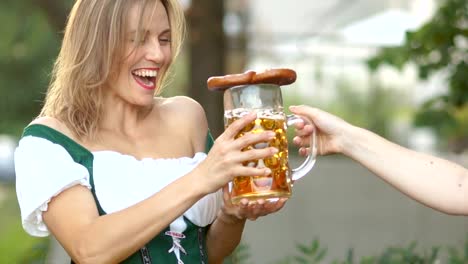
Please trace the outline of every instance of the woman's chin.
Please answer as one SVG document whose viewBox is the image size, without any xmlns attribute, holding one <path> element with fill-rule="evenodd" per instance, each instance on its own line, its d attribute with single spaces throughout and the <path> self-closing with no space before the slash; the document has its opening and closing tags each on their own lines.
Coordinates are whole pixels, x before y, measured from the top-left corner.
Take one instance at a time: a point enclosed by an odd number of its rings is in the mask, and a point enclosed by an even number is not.
<svg viewBox="0 0 468 264">
<path fill-rule="evenodd" d="M 154 102 L 154 96 L 153 96 L 149 98 L 145 98 L 140 100 L 139 101 L 138 105 L 144 107 L 148 107 L 153 106 Z"/>
<path fill-rule="evenodd" d="M 142 97 L 135 98 L 128 103 L 130 103 L 135 106 L 140 107 L 151 107 L 154 103 L 154 97 L 156 96 L 150 95 L 146 95 L 144 96 L 140 96 Z"/>
</svg>

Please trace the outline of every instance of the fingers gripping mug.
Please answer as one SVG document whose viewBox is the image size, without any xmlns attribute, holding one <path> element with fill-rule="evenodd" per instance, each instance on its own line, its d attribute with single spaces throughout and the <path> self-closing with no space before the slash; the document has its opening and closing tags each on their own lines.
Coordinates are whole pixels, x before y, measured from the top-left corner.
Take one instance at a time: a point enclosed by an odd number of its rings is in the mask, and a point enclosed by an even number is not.
<svg viewBox="0 0 468 264">
<path fill-rule="evenodd" d="M 289 69 L 272 69 L 259 73 L 251 71 L 240 74 L 212 77 L 208 79 L 208 89 L 216 91 L 224 91 L 224 123 L 226 127 L 236 120 L 253 111 L 257 113 L 257 119 L 242 130 L 236 137 L 240 137 L 247 133 L 258 133 L 265 130 L 275 131 L 276 137 L 268 142 L 263 142 L 247 147 L 247 149 L 258 148 L 264 148 L 271 145 L 279 150 L 275 155 L 265 159 L 253 160 L 244 163 L 244 166 L 260 167 L 267 167 L 273 172 L 267 176 L 262 175 L 240 176 L 235 177 L 231 183 L 231 199 L 234 204 L 245 198 L 251 201 L 259 199 L 274 200 L 283 197 L 290 197 L 292 193 L 292 182 L 306 175 L 314 167 L 316 156 L 315 131 L 312 136 L 310 144 L 311 150 L 305 161 L 297 168 L 291 169 L 289 165 L 288 150 L 288 145 L 286 133 L 287 127 L 297 121 L 303 121 L 300 117 L 293 115 L 288 116 L 284 113 L 281 90 L 281 85 L 287 85 L 293 83 L 296 79 L 296 73 Z"/>
</svg>

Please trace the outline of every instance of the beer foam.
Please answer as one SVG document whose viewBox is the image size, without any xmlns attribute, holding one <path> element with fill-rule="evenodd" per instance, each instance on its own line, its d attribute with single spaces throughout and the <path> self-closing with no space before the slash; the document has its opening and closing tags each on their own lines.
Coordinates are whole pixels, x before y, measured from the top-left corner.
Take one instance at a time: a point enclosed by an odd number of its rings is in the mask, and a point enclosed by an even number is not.
<svg viewBox="0 0 468 264">
<path fill-rule="evenodd" d="M 240 118 L 248 114 L 254 110 L 257 114 L 257 118 L 262 118 L 273 119 L 284 120 L 285 118 L 285 114 L 281 112 L 276 111 L 272 109 L 256 109 L 236 108 L 238 109 L 229 110 L 225 111 L 225 115 L 224 113 L 225 118 L 231 118 L 235 117 Z"/>
</svg>

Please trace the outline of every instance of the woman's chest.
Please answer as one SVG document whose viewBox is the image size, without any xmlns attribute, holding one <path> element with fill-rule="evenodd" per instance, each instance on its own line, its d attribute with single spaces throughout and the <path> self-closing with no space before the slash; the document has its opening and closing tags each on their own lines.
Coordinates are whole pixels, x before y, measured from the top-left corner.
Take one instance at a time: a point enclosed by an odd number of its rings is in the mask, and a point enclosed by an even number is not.
<svg viewBox="0 0 468 264">
<path fill-rule="evenodd" d="M 87 148 L 93 152 L 112 151 L 120 153 L 134 157 L 139 160 L 150 159 L 168 159 L 182 157 L 190 157 L 195 154 L 192 142 L 188 134 L 170 133 L 165 132 L 165 133 L 156 134 L 151 136 L 146 136 L 132 137 L 119 135 L 108 133 L 97 141 L 84 144 Z"/>
<path fill-rule="evenodd" d="M 206 154 L 200 152 L 190 157 L 169 158 L 161 159 L 146 158 L 140 159 L 127 155 L 112 151 L 95 151 L 93 155 L 92 179 L 94 184 L 94 189 L 99 202 L 106 213 L 110 213 L 124 209 L 146 199 L 155 194 L 168 185 L 187 174 L 205 158 Z"/>
</svg>

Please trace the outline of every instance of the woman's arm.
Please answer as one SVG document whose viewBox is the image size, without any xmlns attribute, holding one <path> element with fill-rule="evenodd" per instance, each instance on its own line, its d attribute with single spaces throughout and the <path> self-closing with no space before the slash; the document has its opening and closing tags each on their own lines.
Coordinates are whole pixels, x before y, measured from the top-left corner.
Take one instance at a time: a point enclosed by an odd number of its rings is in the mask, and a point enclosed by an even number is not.
<svg viewBox="0 0 468 264">
<path fill-rule="evenodd" d="M 231 214 L 225 204 L 218 213 L 216 219 L 211 226 L 207 234 L 207 245 L 209 262 L 215 264 L 222 264 L 224 259 L 232 253 L 238 245 L 240 243 L 244 227 L 246 222 L 246 218 L 239 218 Z M 230 198 L 228 193 L 224 190 L 223 195 L 224 202 L 229 201 Z"/>
<path fill-rule="evenodd" d="M 229 213 L 224 203 L 223 206 L 219 211 L 215 220 L 210 226 L 207 233 L 206 244 L 209 263 L 222 263 L 225 257 L 229 256 L 239 244 L 246 220 L 245 218 L 239 218 Z M 196 152 L 205 151 L 208 129 L 208 125 L 205 113 L 202 107 L 198 103 L 193 102 L 190 112 L 193 115 L 191 120 L 193 120 L 192 127 L 189 131 L 193 131 L 193 144 Z M 223 200 L 226 201 L 227 197 L 230 195 L 226 192 L 223 192 Z"/>
<path fill-rule="evenodd" d="M 254 143 L 269 140 L 274 136 L 267 133 L 246 136 L 239 140 L 233 137 L 247 124 L 253 120 L 256 116 L 247 116 L 237 121 L 219 137 L 207 158 L 188 174 L 180 178 L 149 198 L 129 208 L 107 215 L 99 216 L 91 193 L 87 188 L 79 186 L 72 187 L 62 192 L 50 201 L 47 211 L 43 213 L 43 219 L 49 229 L 76 262 L 81 263 L 117 263 L 128 257 L 159 233 L 200 199 L 210 193 L 217 191 L 236 175 L 266 174 L 265 169 L 247 168 L 242 166 L 242 162 L 255 158 L 264 158 L 273 155 L 273 148 L 241 152 L 243 148 Z"/>
<path fill-rule="evenodd" d="M 369 131 L 359 128 L 355 128 L 350 130 L 343 153 L 360 163 L 366 167 L 385 181 L 413 199 L 439 211 L 449 214 L 460 215 L 468 215 L 468 170 L 452 162 L 426 154 L 418 152 L 402 147 L 387 140 Z"/>
<path fill-rule="evenodd" d="M 261 200 L 254 204 L 250 203 L 246 200 L 241 201 L 239 205 L 232 205 L 227 185 L 223 187 L 223 206 L 219 211 L 215 220 L 211 225 L 208 231 L 206 239 L 209 263 L 222 263 L 224 259 L 233 252 L 240 242 L 245 223 L 247 219 L 254 220 L 261 216 L 270 214 L 279 210 L 284 206 L 286 199 L 280 199 L 278 202 L 272 203 Z M 193 119 L 192 128 L 187 131 L 193 131 L 194 145 L 195 151 L 205 151 L 206 142 L 208 127 L 205 114 L 203 109 L 197 102 L 190 104 L 186 104 L 192 106 L 189 111 L 192 116 L 191 121 Z M 215 156 L 216 148 L 224 143 L 218 142 L 224 140 L 224 134 L 215 140 L 216 144 L 210 152 L 209 156 Z M 269 147 L 269 151 L 277 151 L 274 149 Z M 264 173 L 270 174 L 269 170 Z"/>
<path fill-rule="evenodd" d="M 47 211 L 43 213 L 43 219 L 49 229 L 70 255 L 78 263 L 116 263 L 123 260 L 135 252 L 159 233 L 197 201 L 207 192 L 206 188 L 194 184 L 198 175 L 190 174 L 176 181 L 149 198 L 135 205 L 121 211 L 105 215 L 99 216 L 91 193 L 87 188 L 80 186 L 73 187 L 62 192 L 49 203 Z"/>
<path fill-rule="evenodd" d="M 217 218 L 211 226 L 208 233 L 207 240 L 208 254 L 210 263 L 223 263 L 223 260 L 232 253 L 239 244 L 241 240 L 243 230 L 247 219 L 251 220 L 255 220 L 259 217 L 268 215 L 277 211 L 283 207 L 287 200 L 286 198 L 282 198 L 275 202 L 268 202 L 262 199 L 259 200 L 254 203 L 250 202 L 246 199 L 241 200 L 238 205 L 232 205 L 228 187 L 227 184 L 223 189 L 223 199 L 224 203 L 222 208 L 218 213 Z"/>
<path fill-rule="evenodd" d="M 219 211 L 215 220 L 211 225 L 207 233 L 206 243 L 209 263 L 222 263 L 225 257 L 231 254 L 238 245 L 240 241 L 246 220 L 246 218 L 239 218 L 235 216 L 229 211 L 225 203 Z M 193 142 L 195 151 L 205 151 L 206 142 L 208 130 L 208 126 L 205 113 L 202 107 L 198 103 L 194 102 L 192 105 L 193 107 L 190 112 L 193 116 L 192 120 L 193 120 L 191 131 L 193 131 Z M 226 192 L 223 192 L 223 199 L 226 203 L 226 200 L 231 201 L 226 197 L 230 195 Z"/>
<path fill-rule="evenodd" d="M 318 134 L 318 152 L 322 155 L 334 153 L 340 153 L 350 157 L 364 166 L 385 181 L 415 200 L 437 210 L 448 214 L 461 215 L 468 215 L 468 169 L 449 161 L 402 147 L 387 140 L 367 130 L 353 126 L 335 116 L 321 110 L 305 106 L 290 107 L 293 113 L 303 116 L 312 121 Z M 295 138 L 295 143 L 305 146 L 308 134 L 313 130 L 313 126 L 298 126 L 298 135 L 302 137 Z M 301 149 L 302 155 L 306 149 Z"/>
</svg>

